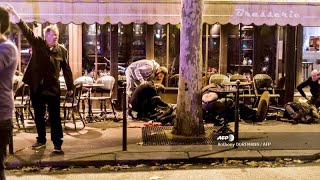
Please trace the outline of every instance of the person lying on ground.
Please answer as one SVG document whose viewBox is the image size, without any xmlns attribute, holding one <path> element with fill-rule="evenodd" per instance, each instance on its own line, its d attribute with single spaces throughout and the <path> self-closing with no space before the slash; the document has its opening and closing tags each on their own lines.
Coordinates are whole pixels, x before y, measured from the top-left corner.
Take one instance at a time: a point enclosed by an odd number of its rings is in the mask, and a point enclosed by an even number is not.
<svg viewBox="0 0 320 180">
<path fill-rule="evenodd" d="M 292 119 L 297 123 L 304 123 L 309 124 L 314 122 L 319 119 L 320 119 L 320 113 L 318 109 L 314 105 L 307 102 L 289 102 L 283 107 L 285 107 L 285 111 L 283 117 L 285 118 Z"/>
</svg>

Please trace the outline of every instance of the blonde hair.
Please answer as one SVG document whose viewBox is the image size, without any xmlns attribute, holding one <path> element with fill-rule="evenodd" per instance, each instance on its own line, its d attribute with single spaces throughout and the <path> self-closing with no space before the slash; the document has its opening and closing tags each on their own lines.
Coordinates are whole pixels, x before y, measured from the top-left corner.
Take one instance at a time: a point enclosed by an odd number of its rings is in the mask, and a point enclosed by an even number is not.
<svg viewBox="0 0 320 180">
<path fill-rule="evenodd" d="M 168 73 L 168 69 L 166 67 L 162 66 L 161 65 L 158 69 L 158 73 L 164 73 L 166 76 Z"/>
<path fill-rule="evenodd" d="M 45 35 L 51 31 L 53 31 L 57 33 L 58 34 L 59 34 L 59 30 L 56 24 L 51 24 L 47 26 L 43 29 L 43 32 L 44 36 L 47 36 Z"/>
</svg>

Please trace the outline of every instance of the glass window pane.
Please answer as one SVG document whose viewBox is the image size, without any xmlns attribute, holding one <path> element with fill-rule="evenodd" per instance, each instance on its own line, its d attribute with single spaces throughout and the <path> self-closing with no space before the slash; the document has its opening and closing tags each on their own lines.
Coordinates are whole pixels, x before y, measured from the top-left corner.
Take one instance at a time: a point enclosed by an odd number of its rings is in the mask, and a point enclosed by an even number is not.
<svg viewBox="0 0 320 180">
<path fill-rule="evenodd" d="M 146 24 L 138 24 L 134 23 L 133 26 L 133 31 L 132 48 L 131 57 L 133 61 L 135 61 L 146 58 L 146 28 L 147 28 Z"/>
<path fill-rule="evenodd" d="M 180 24 L 174 25 L 170 24 L 169 27 L 169 34 L 170 32 L 169 41 L 169 62 L 168 66 L 169 74 L 169 82 L 168 86 L 175 87 L 179 86 L 178 85 L 179 64 L 180 58 L 179 60 L 180 48 Z"/>
<path fill-rule="evenodd" d="M 166 68 L 166 58 L 167 40 L 166 25 L 155 24 L 154 27 L 154 57 L 156 61 L 157 62 L 161 65 L 159 66 L 165 66 Z"/>
<path fill-rule="evenodd" d="M 209 25 L 208 47 L 208 67 L 207 71 L 210 72 L 214 73 L 218 71 L 219 67 L 219 63 L 220 37 L 220 31 L 221 27 L 219 24 Z"/>
<path fill-rule="evenodd" d="M 83 74 L 87 75 L 89 73 L 93 72 L 95 68 L 94 65 L 95 48 L 96 32 L 96 24 L 90 24 L 92 25 L 84 24 L 82 26 L 83 31 L 82 32 L 82 55 L 82 62 Z"/>
</svg>

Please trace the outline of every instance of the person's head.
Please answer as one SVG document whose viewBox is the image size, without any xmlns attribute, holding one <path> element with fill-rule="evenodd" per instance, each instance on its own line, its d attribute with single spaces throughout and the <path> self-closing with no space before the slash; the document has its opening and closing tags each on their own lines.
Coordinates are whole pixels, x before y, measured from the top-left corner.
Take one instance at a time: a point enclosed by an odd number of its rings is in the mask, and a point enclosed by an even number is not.
<svg viewBox="0 0 320 180">
<path fill-rule="evenodd" d="M 218 99 L 218 94 L 214 92 L 209 92 L 202 95 L 202 101 L 205 102 L 210 102 Z"/>
<path fill-rule="evenodd" d="M 165 87 L 161 84 L 154 84 L 155 87 L 158 94 L 163 94 L 165 91 Z"/>
<path fill-rule="evenodd" d="M 46 27 L 45 27 L 43 31 L 44 35 L 44 38 L 45 40 L 49 46 L 49 47 L 53 47 L 57 45 L 58 43 L 59 35 L 59 31 L 57 26 L 55 25 L 50 25 Z"/>
<path fill-rule="evenodd" d="M 168 73 L 168 69 L 165 67 L 161 66 L 158 68 L 157 69 L 154 80 L 156 84 L 157 83 L 162 83 L 163 80 Z"/>
<path fill-rule="evenodd" d="M 10 24 L 9 15 L 7 11 L 2 7 L 0 7 L 0 34 L 4 34 L 8 29 Z"/>
<path fill-rule="evenodd" d="M 317 81 L 319 78 L 320 77 L 319 72 L 318 70 L 312 70 L 311 75 L 310 75 L 312 79 L 312 81 Z"/>
</svg>

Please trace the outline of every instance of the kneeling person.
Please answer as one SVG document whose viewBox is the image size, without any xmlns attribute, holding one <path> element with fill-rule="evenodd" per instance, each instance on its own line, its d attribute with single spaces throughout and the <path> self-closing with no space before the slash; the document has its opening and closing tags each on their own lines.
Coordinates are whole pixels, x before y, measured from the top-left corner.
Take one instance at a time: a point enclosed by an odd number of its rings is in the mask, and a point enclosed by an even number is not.
<svg viewBox="0 0 320 180">
<path fill-rule="evenodd" d="M 138 119 L 143 118 L 149 118 L 149 116 L 157 112 L 156 109 L 159 108 L 165 108 L 169 107 L 169 105 L 163 101 L 159 95 L 159 93 L 164 91 L 164 89 L 163 85 L 157 85 L 159 84 L 154 85 L 151 83 L 145 83 L 147 84 L 142 84 L 137 87 L 133 92 L 131 97 L 129 100 L 129 114 L 133 119 L 132 110 L 137 112 L 137 117 Z"/>
</svg>

